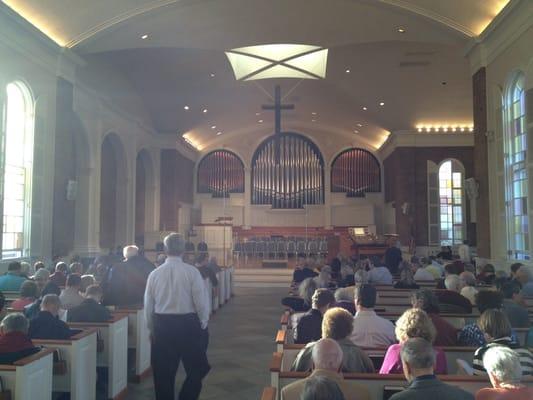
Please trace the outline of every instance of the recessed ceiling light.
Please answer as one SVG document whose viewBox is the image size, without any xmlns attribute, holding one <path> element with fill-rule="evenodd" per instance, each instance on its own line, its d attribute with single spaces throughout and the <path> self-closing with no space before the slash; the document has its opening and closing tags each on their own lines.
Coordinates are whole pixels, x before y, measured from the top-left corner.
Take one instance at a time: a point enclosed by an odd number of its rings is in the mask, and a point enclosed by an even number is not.
<svg viewBox="0 0 533 400">
<path fill-rule="evenodd" d="M 211 129 L 216 129 L 216 125 L 212 125 L 214 126 L 211 126 Z"/>
<path fill-rule="evenodd" d="M 362 107 L 363 111 L 366 111 L 368 109 L 366 108 L 368 107 L 364 106 Z"/>
<path fill-rule="evenodd" d="M 442 81 L 441 84 L 443 85 L 447 85 L 447 82 L 446 81 Z"/>
<path fill-rule="evenodd" d="M 218 136 L 218 135 L 222 135 L 222 131 L 219 131 L 215 134 Z"/>
<path fill-rule="evenodd" d="M 345 72 L 345 73 L 349 74 L 351 72 L 350 69 L 346 69 Z"/>
<path fill-rule="evenodd" d="M 316 119 L 312 119 L 311 122 L 316 122 Z"/>
<path fill-rule="evenodd" d="M 212 73 L 210 75 L 211 78 L 215 77 L 215 75 L 216 74 Z"/>
<path fill-rule="evenodd" d="M 257 121 L 259 122 L 257 123 L 263 123 L 263 120 L 261 119 Z"/>
<path fill-rule="evenodd" d="M 354 133 L 357 134 L 359 133 L 359 130 L 354 130 Z"/>
<path fill-rule="evenodd" d="M 402 27 L 398 27 L 397 30 L 399 33 L 405 33 L 406 31 L 406 29 Z"/>
<path fill-rule="evenodd" d="M 209 111 L 207 109 L 202 109 L 204 110 L 201 112 L 206 113 Z"/>
<path fill-rule="evenodd" d="M 189 106 L 187 105 L 185 105 L 184 108 L 184 110 L 189 110 Z"/>
<path fill-rule="evenodd" d="M 258 116 L 262 114 L 260 112 L 256 112 L 255 115 Z"/>
<path fill-rule="evenodd" d="M 140 37 L 142 38 L 140 39 L 145 40 L 150 36 L 148 34 L 145 34 Z"/>
<path fill-rule="evenodd" d="M 317 115 L 317 113 L 315 112 L 310 113 L 313 115 Z"/>
<path fill-rule="evenodd" d="M 362 127 L 364 126 L 360 123 L 358 123 L 357 125 L 358 127 Z"/>
<path fill-rule="evenodd" d="M 380 102 L 379 104 L 380 106 L 384 106 L 386 104 L 384 102 Z"/>
</svg>

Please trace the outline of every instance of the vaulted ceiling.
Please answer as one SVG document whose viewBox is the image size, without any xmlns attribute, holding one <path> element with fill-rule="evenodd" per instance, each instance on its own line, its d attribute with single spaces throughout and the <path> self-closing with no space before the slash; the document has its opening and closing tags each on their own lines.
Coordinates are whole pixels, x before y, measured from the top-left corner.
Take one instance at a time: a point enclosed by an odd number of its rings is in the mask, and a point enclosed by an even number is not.
<svg viewBox="0 0 533 400">
<path fill-rule="evenodd" d="M 502 0 L 155 0 L 5 0 L 3 1 L 62 46 L 68 47 L 88 61 L 88 68 L 93 63 L 107 64 L 128 78 L 141 97 L 158 131 L 164 134 L 188 134 L 199 147 L 208 149 L 228 140 L 238 140 L 242 134 L 265 136 L 273 131 L 273 115 L 261 111 L 261 104 L 270 102 L 274 84 L 280 84 L 286 101 L 296 104 L 295 110 L 284 112 L 283 129 L 313 131 L 315 135 L 338 135 L 355 140 L 370 148 L 377 149 L 390 131 L 413 128 L 418 124 L 472 124 L 471 76 L 468 64 L 464 57 L 464 49 L 469 40 L 480 34 L 509 1 Z M 228 49 L 266 43 L 301 43 L 329 47 L 327 75 L 325 80 L 305 80 L 289 79 L 237 82 L 223 51 Z"/>
</svg>

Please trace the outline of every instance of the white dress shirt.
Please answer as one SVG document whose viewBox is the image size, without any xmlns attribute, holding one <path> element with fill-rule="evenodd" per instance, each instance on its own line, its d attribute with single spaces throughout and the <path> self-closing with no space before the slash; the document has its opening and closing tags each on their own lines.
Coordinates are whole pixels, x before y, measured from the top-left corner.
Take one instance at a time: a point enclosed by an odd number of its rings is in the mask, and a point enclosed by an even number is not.
<svg viewBox="0 0 533 400">
<path fill-rule="evenodd" d="M 151 272 L 148 278 L 144 298 L 144 304 L 145 314 L 149 330 L 153 329 L 153 314 L 185 314 L 196 313 L 204 330 L 207 326 L 209 317 L 209 306 L 208 301 L 209 297 L 207 292 L 205 283 L 198 269 L 182 261 L 181 257 L 173 256 L 169 256 L 163 264 Z"/>
<path fill-rule="evenodd" d="M 471 262 L 470 248 L 468 245 L 462 244 L 458 246 L 458 254 L 462 262 L 469 263 Z"/>
<path fill-rule="evenodd" d="M 390 272 L 387 267 L 381 266 L 380 267 L 376 267 L 370 270 L 368 274 L 368 279 L 369 283 L 375 284 L 379 284 L 390 285 L 393 283 L 393 278 Z"/>
<path fill-rule="evenodd" d="M 354 317 L 354 325 L 353 330 L 350 336 L 350 340 L 359 347 L 376 348 L 385 348 L 396 342 L 395 329 L 392 322 L 384 318 L 380 317 L 372 310 L 365 310 L 361 311 L 358 311 Z"/>
</svg>

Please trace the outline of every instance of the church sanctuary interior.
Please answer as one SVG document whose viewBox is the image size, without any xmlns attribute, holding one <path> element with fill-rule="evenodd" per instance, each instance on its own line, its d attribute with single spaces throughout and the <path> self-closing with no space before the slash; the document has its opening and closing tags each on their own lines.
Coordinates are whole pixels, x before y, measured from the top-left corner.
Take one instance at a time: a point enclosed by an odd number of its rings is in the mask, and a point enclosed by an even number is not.
<svg viewBox="0 0 533 400">
<path fill-rule="evenodd" d="M 533 226 L 533 126 L 533 0 L 0 0 L 0 382 L 0 400 L 231 400 L 533 400 L 533 239 L 529 226 Z"/>
</svg>

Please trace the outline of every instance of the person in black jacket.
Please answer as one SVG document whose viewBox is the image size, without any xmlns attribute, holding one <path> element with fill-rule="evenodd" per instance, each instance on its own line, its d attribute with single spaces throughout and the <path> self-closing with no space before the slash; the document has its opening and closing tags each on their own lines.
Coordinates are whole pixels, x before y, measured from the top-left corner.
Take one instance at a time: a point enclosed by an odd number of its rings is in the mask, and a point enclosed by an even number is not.
<svg viewBox="0 0 533 400">
<path fill-rule="evenodd" d="M 139 305 L 143 304 L 144 293 L 148 276 L 155 268 L 153 264 L 143 256 L 138 254 L 139 250 L 137 246 L 124 246 L 124 253 L 125 261 L 115 264 L 110 270 L 104 290 L 104 304 L 109 305 Z"/>
<path fill-rule="evenodd" d="M 61 304 L 58 296 L 51 294 L 45 296 L 42 300 L 39 313 L 35 318 L 31 320 L 28 334 L 31 339 L 65 340 L 70 338 L 73 333 L 69 328 L 67 324 L 58 318 L 58 314 Z"/>
<path fill-rule="evenodd" d="M 335 299 L 333 293 L 327 289 L 317 289 L 312 296 L 312 309 L 303 315 L 296 327 L 294 335 L 294 342 L 297 344 L 306 344 L 313 341 L 319 340 L 322 336 L 322 324 L 323 314 L 331 307 L 335 305 Z"/>
<path fill-rule="evenodd" d="M 67 314 L 67 320 L 70 322 L 104 322 L 111 319 L 111 313 L 106 307 L 100 304 L 103 294 L 101 288 L 97 285 L 91 285 L 86 289 L 85 296 L 85 300 L 79 305 L 70 309 Z"/>
<path fill-rule="evenodd" d="M 213 287 L 218 287 L 218 280 L 216 274 L 213 269 L 210 269 L 208 265 L 209 262 L 208 257 L 208 253 L 200 253 L 198 256 L 195 264 L 204 279 L 209 278 Z"/>
</svg>

